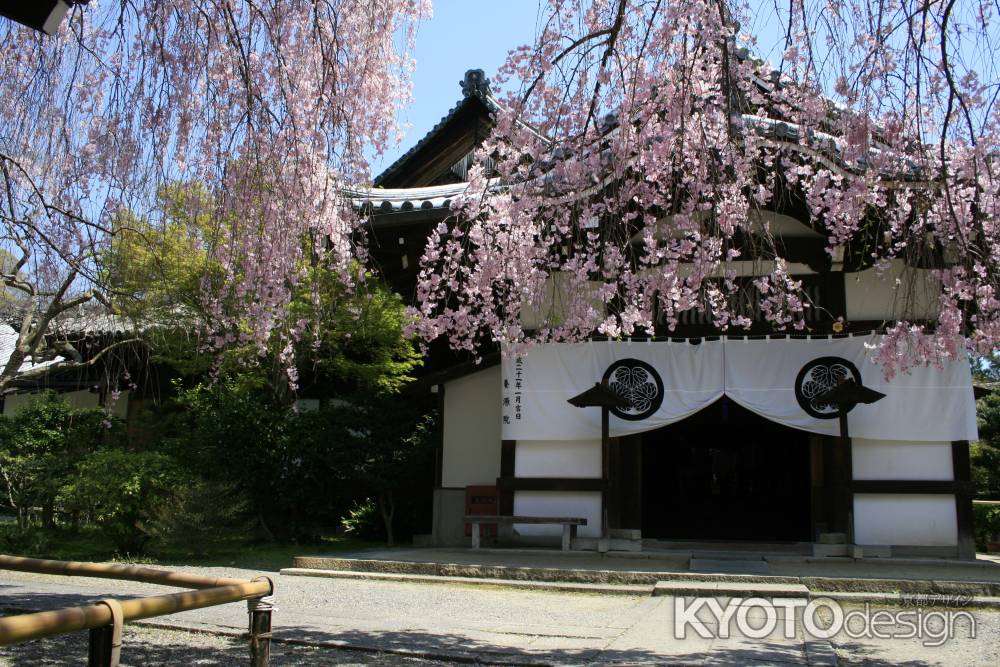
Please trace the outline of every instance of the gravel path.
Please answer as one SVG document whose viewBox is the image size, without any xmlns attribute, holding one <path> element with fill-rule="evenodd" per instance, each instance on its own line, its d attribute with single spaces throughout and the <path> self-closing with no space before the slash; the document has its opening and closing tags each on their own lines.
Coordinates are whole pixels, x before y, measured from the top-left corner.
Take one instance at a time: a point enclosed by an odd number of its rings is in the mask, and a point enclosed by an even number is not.
<svg viewBox="0 0 1000 667">
<path fill-rule="evenodd" d="M 140 667 L 166 665 L 219 666 L 247 665 L 249 652 L 244 640 L 215 635 L 130 625 L 125 628 L 120 666 L 125 667 Z M 346 667 L 376 665 L 390 665 L 402 667 L 433 667 L 444 663 L 369 652 L 330 649 L 276 643 L 272 647 L 270 665 L 310 667 L 333 665 Z M 77 633 L 0 648 L 0 667 L 68 667 L 86 663 L 87 633 Z"/>
<path fill-rule="evenodd" d="M 362 664 L 413 665 L 446 664 L 454 660 L 485 662 L 604 664 L 611 662 L 674 664 L 785 665 L 830 664 L 801 633 L 790 640 L 776 634 L 759 640 L 745 637 L 673 639 L 674 598 L 631 595 L 600 595 L 473 586 L 287 576 L 275 575 L 278 611 L 274 615 L 274 637 L 313 646 L 275 645 L 273 664 L 315 665 Z M 232 604 L 176 614 L 161 619 L 174 629 L 130 627 L 123 654 L 133 664 L 246 664 L 246 645 L 225 637 L 175 632 L 178 627 L 204 632 L 244 633 L 247 615 L 244 604 Z M 974 609 L 978 629 L 974 639 L 961 632 L 941 647 L 926 647 L 918 640 L 837 636 L 831 643 L 841 664 L 886 665 L 996 665 L 1000 644 L 1000 612 Z M 41 609 L 81 604 L 107 596 L 151 595 L 169 590 L 156 585 L 0 571 L 0 607 Z M 9 664 L 80 664 L 86 640 L 73 639 L 73 651 L 39 648 Z M 249 578 L 258 573 L 228 568 L 173 568 L 214 576 Z M 64 662 L 40 662 L 37 657 L 51 655 Z M 22 656 L 15 651 L 32 650 L 29 645 L 1 655 Z M 413 659 L 414 655 L 444 662 L 437 663 Z M 342 650 L 362 648 L 371 652 Z"/>
</svg>

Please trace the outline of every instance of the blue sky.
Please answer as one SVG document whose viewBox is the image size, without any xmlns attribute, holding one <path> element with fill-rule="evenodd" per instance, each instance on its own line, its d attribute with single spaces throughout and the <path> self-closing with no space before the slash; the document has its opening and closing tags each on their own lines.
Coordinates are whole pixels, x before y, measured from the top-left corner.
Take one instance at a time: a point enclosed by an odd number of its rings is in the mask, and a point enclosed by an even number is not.
<svg viewBox="0 0 1000 667">
<path fill-rule="evenodd" d="M 459 82 L 467 69 L 484 69 L 489 77 L 504 61 L 509 50 L 519 45 L 533 43 L 538 14 L 539 0 L 433 0 L 434 18 L 420 23 L 414 56 L 418 64 L 413 79 L 414 103 L 401 114 L 401 120 L 411 126 L 401 144 L 373 162 L 372 172 L 375 176 L 426 134 L 461 97 Z"/>
</svg>

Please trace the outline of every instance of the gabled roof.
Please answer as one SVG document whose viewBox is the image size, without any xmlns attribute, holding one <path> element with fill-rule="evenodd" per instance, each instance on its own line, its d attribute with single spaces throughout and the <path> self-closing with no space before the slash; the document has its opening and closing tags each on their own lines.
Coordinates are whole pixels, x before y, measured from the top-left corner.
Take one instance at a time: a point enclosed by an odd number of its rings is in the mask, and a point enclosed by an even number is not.
<svg viewBox="0 0 1000 667">
<path fill-rule="evenodd" d="M 493 123 L 491 116 L 499 109 L 499 104 L 490 89 L 489 80 L 482 69 L 467 70 L 461 84 L 463 97 L 425 136 L 374 179 L 374 187 L 403 188 L 440 185 L 439 179 L 449 171 L 451 167 L 467 156 L 486 136 Z M 465 181 L 464 175 L 455 174 L 455 180 Z"/>
</svg>

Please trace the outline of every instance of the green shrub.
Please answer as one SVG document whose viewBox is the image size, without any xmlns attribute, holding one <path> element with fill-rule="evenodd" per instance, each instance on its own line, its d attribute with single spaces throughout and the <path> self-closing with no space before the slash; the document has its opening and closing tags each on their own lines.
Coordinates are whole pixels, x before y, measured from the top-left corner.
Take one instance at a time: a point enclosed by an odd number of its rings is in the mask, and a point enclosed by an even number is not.
<svg viewBox="0 0 1000 667">
<path fill-rule="evenodd" d="M 0 417 L 0 505 L 15 514 L 19 528 L 26 529 L 34 511 L 40 510 L 43 525 L 53 528 L 58 499 L 64 486 L 75 477 L 77 464 L 97 448 L 118 441 L 122 436 L 120 424 L 111 419 L 100 409 L 73 410 L 61 395 L 49 391 L 41 394 L 12 416 Z"/>
<path fill-rule="evenodd" d="M 143 527 L 159 546 L 185 551 L 197 557 L 204 557 L 209 553 L 212 544 L 225 534 L 249 532 L 253 525 L 252 506 L 248 498 L 234 482 L 212 482 L 196 479 L 182 484 L 163 497 L 152 511 L 152 517 Z"/>
<path fill-rule="evenodd" d="M 0 527 L 0 551 L 12 554 L 34 555 L 48 552 L 53 544 L 48 532 L 32 527 L 20 527 L 15 524 L 5 524 Z"/>
<path fill-rule="evenodd" d="M 170 457 L 160 452 L 146 451 L 129 451 L 116 448 L 101 450 L 89 455 L 78 465 L 76 478 L 64 488 L 64 497 L 66 505 L 88 514 L 92 520 L 113 543 L 121 555 L 134 555 L 143 551 L 150 538 L 142 524 L 149 519 L 152 508 L 161 500 L 167 497 L 173 487 L 182 481 L 179 469 Z"/>
<path fill-rule="evenodd" d="M 983 551 L 987 550 L 987 543 L 1000 540 L 1000 505 L 986 505 L 976 504 L 974 507 L 974 513 L 976 544 L 978 550 Z"/>
<path fill-rule="evenodd" d="M 384 537 L 384 530 L 383 521 L 376 501 L 370 498 L 360 501 L 356 501 L 352 507 L 341 520 L 341 526 L 345 534 L 358 539 L 380 539 Z"/>
</svg>

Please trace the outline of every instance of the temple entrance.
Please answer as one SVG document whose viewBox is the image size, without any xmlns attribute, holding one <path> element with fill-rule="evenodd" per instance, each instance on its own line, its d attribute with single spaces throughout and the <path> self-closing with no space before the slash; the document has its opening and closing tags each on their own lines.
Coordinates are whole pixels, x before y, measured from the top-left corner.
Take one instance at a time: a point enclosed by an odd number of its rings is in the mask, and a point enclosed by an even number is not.
<svg viewBox="0 0 1000 667">
<path fill-rule="evenodd" d="M 810 493 L 810 434 L 778 424 L 745 409 L 724 397 L 712 405 L 677 423 L 641 435 L 641 500 L 642 534 L 644 538 L 675 539 L 777 541 L 812 541 Z"/>
</svg>

